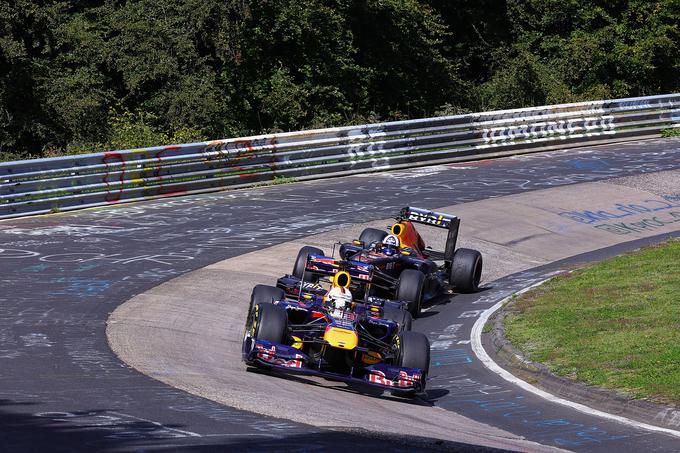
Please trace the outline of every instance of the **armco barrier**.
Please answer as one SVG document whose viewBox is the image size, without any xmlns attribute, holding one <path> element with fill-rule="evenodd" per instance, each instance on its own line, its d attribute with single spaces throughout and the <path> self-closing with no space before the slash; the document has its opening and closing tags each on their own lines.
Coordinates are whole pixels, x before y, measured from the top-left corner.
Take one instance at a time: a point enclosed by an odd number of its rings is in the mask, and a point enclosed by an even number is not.
<svg viewBox="0 0 680 453">
<path fill-rule="evenodd" d="M 300 180 L 435 164 L 522 153 L 657 137 L 663 128 L 680 127 L 680 93 L 667 95 L 577 103 L 414 120 L 257 136 L 160 147 L 12 162 L 0 163 L 0 218 L 5 218 L 106 205 L 115 203 L 241 187 L 274 180 L 278 177 L 294 177 Z"/>
</svg>

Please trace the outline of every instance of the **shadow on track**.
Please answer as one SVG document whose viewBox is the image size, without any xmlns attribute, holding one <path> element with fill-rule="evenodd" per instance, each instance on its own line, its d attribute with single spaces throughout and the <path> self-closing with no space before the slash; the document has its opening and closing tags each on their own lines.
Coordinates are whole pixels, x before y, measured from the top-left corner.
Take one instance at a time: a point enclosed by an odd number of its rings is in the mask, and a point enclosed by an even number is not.
<svg viewBox="0 0 680 453">
<path fill-rule="evenodd" d="M 101 409 L 68 413 L 58 412 L 28 413 L 38 402 L 19 402 L 3 399 L 0 403 L 0 443 L 3 453 L 34 451 L 65 453 L 85 451 L 110 452 L 150 451 L 225 452 L 340 452 L 345 453 L 352 448 L 370 449 L 371 451 L 408 452 L 456 451 L 465 452 L 498 452 L 503 451 L 466 444 L 447 442 L 435 439 L 423 438 L 396 439 L 383 435 L 362 431 L 353 433 L 336 430 L 311 430 L 309 434 L 290 436 L 269 434 L 265 433 L 252 435 L 199 434 L 182 431 L 183 425 L 161 425 L 157 423 L 141 420 L 121 419 L 116 411 Z"/>
<path fill-rule="evenodd" d="M 279 379 L 298 382 L 307 385 L 326 388 L 330 390 L 354 394 L 358 394 L 372 398 L 376 398 L 401 402 L 407 405 L 430 406 L 434 405 L 419 397 L 413 398 L 407 398 L 390 395 L 387 390 L 377 389 L 369 385 L 363 385 L 359 383 L 347 383 L 339 381 L 328 380 L 320 377 L 312 379 L 297 375 L 283 373 L 272 370 L 265 370 L 252 367 L 247 367 L 246 372 L 263 375 Z"/>
<path fill-rule="evenodd" d="M 478 297 L 482 294 L 490 290 L 494 289 L 494 287 L 490 285 L 486 285 L 477 289 L 479 291 L 472 293 L 448 293 L 439 295 L 429 300 L 424 307 L 427 311 L 423 311 L 419 316 L 419 318 L 425 318 L 433 316 L 440 312 L 433 309 L 443 307 L 451 303 L 462 302 L 466 301 L 471 297 Z"/>
</svg>

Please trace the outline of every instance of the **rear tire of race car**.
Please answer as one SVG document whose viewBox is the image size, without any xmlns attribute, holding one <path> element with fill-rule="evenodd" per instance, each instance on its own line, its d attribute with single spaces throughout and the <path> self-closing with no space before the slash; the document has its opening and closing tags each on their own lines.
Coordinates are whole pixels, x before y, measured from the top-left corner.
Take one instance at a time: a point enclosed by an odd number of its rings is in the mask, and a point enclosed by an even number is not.
<svg viewBox="0 0 680 453">
<path fill-rule="evenodd" d="M 458 292 L 465 293 L 472 293 L 478 291 L 479 284 L 482 272 L 482 256 L 480 252 L 472 249 L 460 248 L 454 253 L 450 275 L 449 282 Z"/>
<path fill-rule="evenodd" d="M 388 234 L 387 232 L 379 229 L 373 228 L 367 228 L 362 231 L 359 240 L 365 244 L 368 245 L 374 242 L 382 242 L 383 240 Z"/>
<path fill-rule="evenodd" d="M 254 306 L 254 311 L 252 314 L 252 322 L 255 323 L 255 328 L 253 333 L 253 337 L 258 340 L 264 340 L 279 344 L 284 343 L 287 337 L 288 318 L 286 310 L 282 307 L 268 303 L 259 303 Z"/>
<path fill-rule="evenodd" d="M 394 307 L 388 307 L 384 307 L 383 314 L 384 318 L 395 322 L 399 324 L 400 331 L 410 331 L 412 326 L 412 322 L 413 318 L 410 312 L 406 310 Z"/>
<path fill-rule="evenodd" d="M 325 256 L 324 252 L 320 249 L 312 246 L 303 246 L 300 250 L 296 259 L 293 269 L 292 275 L 301 279 L 307 282 L 314 282 L 318 281 L 318 277 L 309 272 L 305 272 L 305 268 L 307 257 L 311 254 L 316 255 L 320 255 Z"/>
<path fill-rule="evenodd" d="M 252 291 L 251 296 L 249 310 L 257 304 L 262 303 L 272 303 L 275 299 L 276 301 L 285 299 L 285 295 L 284 291 L 280 288 L 267 285 L 263 285 L 259 284 L 254 287 Z"/>
<path fill-rule="evenodd" d="M 400 275 L 396 295 L 396 300 L 403 300 L 408 302 L 408 309 L 413 318 L 417 318 L 420 314 L 423 291 L 425 279 L 425 275 L 420 271 L 413 269 L 405 269 Z"/>
<path fill-rule="evenodd" d="M 395 361 L 395 365 L 409 368 L 417 368 L 422 370 L 422 389 L 424 392 L 426 379 L 429 372 L 430 356 L 430 344 L 428 338 L 421 332 L 408 331 L 399 333 L 398 338 L 399 350 Z M 407 397 L 411 398 L 415 396 L 415 391 L 399 391 L 395 390 L 391 393 L 396 396 Z"/>
</svg>

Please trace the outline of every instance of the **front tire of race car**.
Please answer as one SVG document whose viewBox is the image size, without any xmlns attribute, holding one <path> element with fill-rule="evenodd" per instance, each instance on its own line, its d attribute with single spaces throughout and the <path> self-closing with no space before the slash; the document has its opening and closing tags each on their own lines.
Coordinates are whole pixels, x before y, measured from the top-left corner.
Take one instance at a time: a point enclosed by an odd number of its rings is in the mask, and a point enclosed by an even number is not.
<svg viewBox="0 0 680 453">
<path fill-rule="evenodd" d="M 258 284 L 253 288 L 250 301 L 249 310 L 251 310 L 256 304 L 263 303 L 272 303 L 273 301 L 277 301 L 285 299 L 285 295 L 284 291 L 280 288 L 267 285 Z"/>
<path fill-rule="evenodd" d="M 482 272 L 482 256 L 480 252 L 472 249 L 460 248 L 454 253 L 449 281 L 452 286 L 458 291 L 464 293 L 472 293 L 478 291 L 479 284 Z"/>
<path fill-rule="evenodd" d="M 410 312 L 406 310 L 394 307 L 384 307 L 383 314 L 383 318 L 396 322 L 399 326 L 400 331 L 410 331 L 412 326 L 412 322 L 413 318 Z"/>
<path fill-rule="evenodd" d="M 259 303 L 254 306 L 254 312 L 252 316 L 252 321 L 251 330 L 255 339 L 260 340 L 264 340 L 279 344 L 284 343 L 287 337 L 287 332 L 288 320 L 286 310 L 282 307 L 268 303 Z"/>
<path fill-rule="evenodd" d="M 430 356 L 430 344 L 428 338 L 421 332 L 408 331 L 399 333 L 395 339 L 395 345 L 397 348 L 397 356 L 395 360 L 395 365 L 408 368 L 416 368 L 422 370 L 422 391 L 424 391 L 426 378 L 429 372 Z M 396 396 L 407 397 L 414 398 L 416 391 L 399 391 L 395 390 L 391 393 Z"/>
<path fill-rule="evenodd" d="M 405 269 L 400 275 L 396 295 L 396 300 L 403 300 L 408 302 L 408 309 L 414 319 L 419 316 L 421 309 L 421 304 L 425 279 L 425 275 L 420 271 L 413 269 Z"/>
<path fill-rule="evenodd" d="M 293 269 L 292 275 L 305 281 L 310 282 L 314 282 L 318 281 L 318 277 L 309 272 L 305 272 L 305 269 L 307 258 L 310 254 L 316 255 L 320 255 L 325 256 L 324 252 L 320 249 L 312 246 L 303 246 L 300 250 L 296 259 Z"/>
<path fill-rule="evenodd" d="M 256 340 L 264 340 L 279 344 L 284 342 L 287 338 L 287 333 L 288 320 L 286 310 L 282 307 L 272 304 L 271 301 L 257 303 L 249 310 L 246 322 L 242 350 L 243 360 L 249 365 L 257 365 L 252 362 L 251 353 L 255 345 Z"/>
<path fill-rule="evenodd" d="M 366 245 L 369 245 L 374 242 L 382 242 L 383 240 L 388 234 L 387 232 L 379 229 L 373 228 L 365 228 L 362 232 L 358 240 L 362 242 Z"/>
</svg>

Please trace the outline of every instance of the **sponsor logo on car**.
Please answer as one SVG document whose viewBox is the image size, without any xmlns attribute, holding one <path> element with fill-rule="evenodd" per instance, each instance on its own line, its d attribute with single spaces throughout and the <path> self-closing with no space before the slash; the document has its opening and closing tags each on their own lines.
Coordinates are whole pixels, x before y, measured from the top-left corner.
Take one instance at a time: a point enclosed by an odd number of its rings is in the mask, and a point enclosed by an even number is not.
<svg viewBox="0 0 680 453">
<path fill-rule="evenodd" d="M 386 378 L 384 373 L 375 369 L 369 376 L 369 381 L 377 384 L 394 387 L 403 388 L 413 387 L 415 383 L 420 381 L 421 375 L 417 373 L 410 375 L 405 371 L 399 371 L 396 379 L 392 380 Z"/>
<path fill-rule="evenodd" d="M 272 345 L 270 348 L 258 344 L 256 347 L 256 356 L 257 358 L 273 365 L 282 366 L 290 368 L 302 368 L 303 356 L 299 354 L 296 354 L 293 359 L 287 359 L 276 357 L 276 346 Z"/>
<path fill-rule="evenodd" d="M 422 214 L 410 212 L 408 216 L 408 219 L 416 222 L 429 224 L 439 226 L 448 227 L 450 220 L 440 215 L 438 216 L 430 216 Z"/>
</svg>

